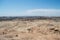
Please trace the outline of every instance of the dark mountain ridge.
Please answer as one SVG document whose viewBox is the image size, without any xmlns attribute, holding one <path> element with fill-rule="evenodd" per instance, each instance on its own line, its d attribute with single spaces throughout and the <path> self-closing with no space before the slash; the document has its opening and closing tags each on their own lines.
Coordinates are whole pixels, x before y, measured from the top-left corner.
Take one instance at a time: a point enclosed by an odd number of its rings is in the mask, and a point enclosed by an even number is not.
<svg viewBox="0 0 60 40">
<path fill-rule="evenodd" d="M 39 20 L 44 19 L 42 20 L 46 19 L 55 20 L 60 20 L 60 17 L 53 17 L 41 16 L 20 16 L 12 17 L 8 17 L 4 16 L 6 17 L 0 17 L 0 21 L 5 21 L 14 20 L 18 19 L 19 20 Z"/>
</svg>

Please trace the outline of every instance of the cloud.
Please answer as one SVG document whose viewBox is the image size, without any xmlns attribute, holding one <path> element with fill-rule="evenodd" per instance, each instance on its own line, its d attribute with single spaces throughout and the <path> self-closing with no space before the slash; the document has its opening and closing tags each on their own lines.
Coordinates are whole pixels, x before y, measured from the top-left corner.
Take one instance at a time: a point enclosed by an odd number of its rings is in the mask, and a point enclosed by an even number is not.
<svg viewBox="0 0 60 40">
<path fill-rule="evenodd" d="M 60 17 L 60 9 L 31 9 L 33 10 L 29 10 L 25 11 L 28 13 L 26 14 L 33 15 L 38 15 L 49 16 L 54 15 L 52 16 L 56 15 L 54 16 L 58 15 L 57 16 L 59 15 Z"/>
<path fill-rule="evenodd" d="M 31 10 L 27 10 L 27 13 L 58 13 L 56 12 L 60 13 L 60 10 L 58 9 L 35 9 Z"/>
</svg>

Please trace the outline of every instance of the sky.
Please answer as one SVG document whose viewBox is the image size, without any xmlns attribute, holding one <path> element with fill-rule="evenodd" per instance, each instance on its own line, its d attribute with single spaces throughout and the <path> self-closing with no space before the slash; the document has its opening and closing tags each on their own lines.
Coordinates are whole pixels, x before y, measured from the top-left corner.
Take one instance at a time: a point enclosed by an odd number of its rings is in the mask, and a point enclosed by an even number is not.
<svg viewBox="0 0 60 40">
<path fill-rule="evenodd" d="M 60 16 L 60 0 L 0 0 L 0 16 Z"/>
</svg>

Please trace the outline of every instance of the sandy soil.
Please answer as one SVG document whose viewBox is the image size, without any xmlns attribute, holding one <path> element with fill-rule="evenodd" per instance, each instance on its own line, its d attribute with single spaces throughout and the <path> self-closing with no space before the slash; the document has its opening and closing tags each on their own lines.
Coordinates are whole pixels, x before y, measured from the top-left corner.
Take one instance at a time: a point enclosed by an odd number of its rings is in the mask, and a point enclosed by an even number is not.
<svg viewBox="0 0 60 40">
<path fill-rule="evenodd" d="M 41 20 L 27 21 L 23 21 L 17 20 L 19 21 L 15 20 L 12 20 L 14 21 L 0 21 L 0 40 L 60 40 L 60 22 L 58 22 L 51 20 Z"/>
</svg>

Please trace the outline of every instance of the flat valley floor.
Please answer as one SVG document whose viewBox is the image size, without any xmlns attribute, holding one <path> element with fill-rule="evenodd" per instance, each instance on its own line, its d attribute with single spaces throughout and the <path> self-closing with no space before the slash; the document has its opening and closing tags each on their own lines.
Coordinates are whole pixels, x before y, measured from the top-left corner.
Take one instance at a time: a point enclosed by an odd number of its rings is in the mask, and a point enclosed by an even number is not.
<svg viewBox="0 0 60 40">
<path fill-rule="evenodd" d="M 60 21 L 48 20 L 39 20 L 25 21 L 17 20 L 13 20 L 11 21 L 0 21 L 0 40 L 60 40 Z"/>
</svg>

